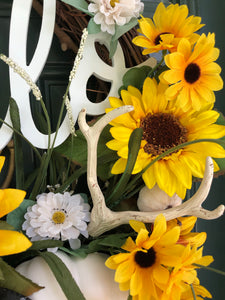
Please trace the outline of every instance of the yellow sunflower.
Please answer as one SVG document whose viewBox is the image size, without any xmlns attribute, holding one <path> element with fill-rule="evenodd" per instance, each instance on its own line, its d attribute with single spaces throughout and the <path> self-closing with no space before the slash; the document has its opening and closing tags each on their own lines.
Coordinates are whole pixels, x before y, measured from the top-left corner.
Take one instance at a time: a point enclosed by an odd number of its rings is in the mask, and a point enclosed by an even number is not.
<svg viewBox="0 0 225 300">
<path fill-rule="evenodd" d="M 5 222 L 1 222 L 0 237 L 0 256 L 10 255 L 17 253 L 22 252 L 28 249 L 32 244 L 22 233 L 15 231 L 9 230 L 5 230 Z M 0 189 L 0 218 L 1 218 L 18 207 L 22 202 L 27 192 L 21 190 L 15 189 Z M 0 165 L 2 161 L 4 164 L 4 159 L 1 155 L 0 160 Z"/>
<path fill-rule="evenodd" d="M 135 242 L 129 237 L 125 243 L 121 248 L 127 252 L 123 253 L 119 253 L 108 258 L 105 264 L 111 269 L 115 269 L 115 281 L 119 283 L 120 289 L 125 291 L 130 289 L 130 293 L 134 298 L 132 299 L 142 300 L 159 299 L 161 292 L 157 285 L 164 285 L 168 282 L 170 273 L 167 267 L 172 268 L 181 264 L 180 257 L 185 249 L 182 245 L 176 244 L 180 234 L 180 227 L 176 226 L 169 230 L 167 228 L 165 217 L 159 214 L 155 220 L 151 235 L 142 222 L 134 221 L 130 221 L 130 225 L 138 234 Z"/>
<path fill-rule="evenodd" d="M 188 299 L 187 297 L 190 291 L 190 284 L 193 284 L 196 289 L 196 293 L 202 296 L 196 269 L 199 268 L 193 264 L 200 264 L 198 265 L 208 266 L 213 260 L 213 256 L 202 256 L 203 247 L 199 249 L 196 247 L 192 247 L 189 245 L 187 245 L 184 250 L 181 259 L 180 265 L 176 265 L 173 269 L 171 273 L 168 281 L 166 285 L 161 284 L 160 288 L 164 291 L 160 299 L 163 300 L 184 299 Z M 206 289 L 202 287 L 205 293 L 206 290 L 210 296 L 210 293 Z"/>
<path fill-rule="evenodd" d="M 221 68 L 215 61 L 219 55 L 219 49 L 215 48 L 215 35 L 209 33 L 208 36 L 202 34 L 193 49 L 190 42 L 186 39 L 182 39 L 179 44 L 176 52 L 169 54 L 165 56 L 165 64 L 171 69 L 162 73 L 160 78 L 166 81 L 170 86 L 166 92 L 166 96 L 171 100 L 175 99 L 181 108 L 186 111 L 192 106 L 195 110 L 200 110 L 203 105 L 215 103 L 215 96 L 213 91 L 217 91 L 223 88 L 223 81 L 220 76 Z"/>
<path fill-rule="evenodd" d="M 188 7 L 185 5 L 171 4 L 166 8 L 162 2 L 160 2 L 156 10 L 152 20 L 148 18 L 143 18 L 139 20 L 140 31 L 139 31 L 142 35 L 138 36 L 133 39 L 133 43 L 139 46 L 144 48 L 143 53 L 144 55 L 162 50 L 167 49 L 171 52 L 175 51 L 179 42 L 181 38 L 187 38 L 191 44 L 195 43 L 199 36 L 195 32 L 205 25 L 200 24 L 202 18 L 193 16 L 188 17 Z"/>
<path fill-rule="evenodd" d="M 192 216 L 189 217 L 181 217 L 171 220 L 167 222 L 167 227 L 168 229 L 172 228 L 177 225 L 181 226 L 180 227 L 180 235 L 178 243 L 185 245 L 189 244 L 192 246 L 200 247 L 205 241 L 207 236 L 206 232 L 200 232 L 202 233 L 195 232 L 191 232 L 194 227 L 198 217 Z"/>
<path fill-rule="evenodd" d="M 128 155 L 128 144 L 131 133 L 136 128 L 143 127 L 143 137 L 133 172 L 135 174 L 141 171 L 155 158 L 167 150 L 184 142 L 207 138 L 217 139 L 225 136 L 225 126 L 218 125 L 214 124 L 219 116 L 219 113 L 211 109 L 202 110 L 198 112 L 194 111 L 184 112 L 176 105 L 174 101 L 168 101 L 165 95 L 166 86 L 160 83 L 159 86 L 154 79 L 147 78 L 144 83 L 142 93 L 134 87 L 130 86 L 121 92 L 122 100 L 114 97 L 109 98 L 112 108 L 106 110 L 107 112 L 115 108 L 125 105 L 134 105 L 134 111 L 125 114 L 115 119 L 111 123 L 112 127 L 110 131 L 114 139 L 108 142 L 107 145 L 110 149 L 115 150 L 120 158 L 114 164 L 111 171 L 114 174 L 119 174 L 124 172 L 126 166 Z M 225 150 L 219 145 L 215 143 L 205 142 L 187 145 L 179 150 L 170 154 L 156 162 L 143 173 L 142 177 L 145 183 L 150 189 L 156 184 L 170 196 L 173 196 L 175 192 L 183 199 L 186 193 L 186 189 L 190 189 L 192 185 L 192 176 L 202 178 L 204 173 L 206 156 L 216 157 L 225 157 Z M 215 172 L 219 169 L 215 162 Z"/>
</svg>

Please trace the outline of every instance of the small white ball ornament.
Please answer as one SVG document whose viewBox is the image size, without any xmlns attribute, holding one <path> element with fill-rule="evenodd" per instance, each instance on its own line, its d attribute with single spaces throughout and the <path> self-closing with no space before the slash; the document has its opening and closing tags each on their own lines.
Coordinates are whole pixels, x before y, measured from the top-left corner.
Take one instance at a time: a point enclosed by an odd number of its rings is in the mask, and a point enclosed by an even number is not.
<svg viewBox="0 0 225 300">
<path fill-rule="evenodd" d="M 151 189 L 150 189 L 146 186 L 145 186 L 140 190 L 139 195 L 137 202 L 138 209 L 141 211 L 145 211 L 148 212 L 162 210 L 173 207 L 178 206 L 182 203 L 182 199 L 176 194 L 175 194 L 171 197 L 168 196 L 164 191 L 159 188 L 157 184 Z"/>
</svg>

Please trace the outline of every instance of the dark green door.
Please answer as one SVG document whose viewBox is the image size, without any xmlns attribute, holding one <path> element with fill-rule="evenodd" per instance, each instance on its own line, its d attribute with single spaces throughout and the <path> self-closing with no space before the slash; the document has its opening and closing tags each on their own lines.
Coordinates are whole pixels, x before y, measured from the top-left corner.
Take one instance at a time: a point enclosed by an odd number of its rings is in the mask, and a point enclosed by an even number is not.
<svg viewBox="0 0 225 300">
<path fill-rule="evenodd" d="M 48 110 L 51 111 L 56 107 L 60 107 L 60 103 L 56 103 L 61 100 L 65 89 L 69 72 L 72 64 L 74 55 L 72 51 L 62 52 L 57 38 L 55 36 L 48 60 L 40 78 L 39 83 L 44 97 L 47 101 Z M 223 23 L 225 12 L 225 1 L 221 0 L 199 0 L 193 1 L 189 0 L 181 1 L 180 2 L 188 5 L 192 14 L 199 14 L 202 18 L 202 23 L 207 24 L 203 29 L 204 33 L 211 32 L 216 32 L 216 46 L 222 50 L 218 62 L 223 69 L 222 76 L 225 81 L 225 31 Z M 206 231 L 208 235 L 207 241 L 205 245 L 205 254 L 209 254 L 214 256 L 215 262 L 211 265 L 218 269 L 225 271 L 225 235 L 224 231 L 225 225 L 225 218 L 224 216 L 216 220 L 210 221 L 199 220 L 197 226 L 197 231 Z M 8 54 L 9 28 L 12 0 L 0 0 L 0 53 Z M 201 271 L 201 283 L 209 289 L 215 300 L 220 300 L 225 299 L 225 277 L 205 270 Z M 205 208 L 214 209 L 220 204 L 225 202 L 225 176 L 221 176 L 214 180 L 210 194 L 204 205 Z M 8 104 L 9 90 L 8 69 L 4 64 L 0 62 L 0 117 L 4 118 Z M 28 45 L 28 61 L 32 55 L 35 47 L 35 42 L 38 38 L 38 33 L 37 28 L 40 28 L 40 19 L 39 15 L 32 11 L 29 33 L 30 38 Z M 216 108 L 225 114 L 225 89 L 216 93 Z M 159 1 L 145 0 L 145 16 L 151 17 L 155 8 Z M 34 162 L 30 156 L 27 167 L 29 170 Z M 54 117 L 57 118 L 57 112 Z M 173 1 L 174 3 L 179 1 Z"/>
<path fill-rule="evenodd" d="M 222 77 L 225 82 L 225 29 L 223 25 L 225 12 L 225 1 L 215 0 L 214 1 L 208 0 L 198 0 L 199 8 L 199 14 L 202 18 L 202 23 L 207 24 L 203 29 L 205 33 L 211 32 L 215 32 L 216 36 L 216 45 L 220 50 L 220 56 L 218 60 L 219 65 L 222 67 Z M 208 235 L 207 241 L 205 245 L 205 254 L 213 255 L 215 260 L 212 267 L 225 271 L 225 231 L 224 233 L 225 225 L 225 215 L 216 220 L 210 221 L 198 220 L 198 231 L 206 231 Z M 211 292 L 215 300 L 225 299 L 225 277 L 205 270 L 201 272 L 202 284 L 206 286 Z M 214 179 L 210 194 L 206 201 L 205 208 L 213 209 L 220 204 L 225 204 L 225 175 L 218 178 Z M 216 93 L 216 103 L 215 107 L 225 115 L 225 89 L 222 90 Z"/>
</svg>

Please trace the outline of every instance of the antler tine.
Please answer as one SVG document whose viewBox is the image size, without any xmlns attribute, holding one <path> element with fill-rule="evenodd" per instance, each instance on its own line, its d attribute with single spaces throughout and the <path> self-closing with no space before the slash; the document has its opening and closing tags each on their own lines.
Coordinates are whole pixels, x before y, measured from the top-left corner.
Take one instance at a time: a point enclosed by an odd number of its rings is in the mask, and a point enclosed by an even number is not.
<svg viewBox="0 0 225 300">
<path fill-rule="evenodd" d="M 94 181 L 95 184 L 98 185 L 97 178 L 97 145 L 99 137 L 104 127 L 114 119 L 119 116 L 125 113 L 132 111 L 134 108 L 130 105 L 125 105 L 127 106 L 122 106 L 113 110 L 106 114 L 91 127 L 89 127 L 86 121 L 86 110 L 82 109 L 78 117 L 78 123 L 81 131 L 84 135 L 87 141 L 88 147 L 88 156 L 87 173 L 87 177 L 88 181 Z M 93 185 L 89 186 L 90 192 L 92 192 L 92 186 Z M 95 199 L 92 199 L 94 205 Z"/>
<path fill-rule="evenodd" d="M 179 206 L 164 210 L 151 212 L 131 211 L 113 212 L 106 206 L 104 196 L 98 184 L 96 171 L 97 169 L 97 147 L 98 139 L 103 128 L 111 121 L 118 116 L 129 111 L 133 110 L 133 106 L 123 106 L 111 111 L 105 115 L 93 126 L 89 127 L 86 122 L 86 113 L 85 109 L 80 112 L 78 121 L 81 130 L 87 140 L 88 146 L 88 164 L 87 177 L 89 189 L 92 197 L 93 204 L 93 208 L 91 212 L 91 220 L 88 226 L 89 234 L 94 237 L 123 224 L 128 224 L 131 219 L 138 220 L 147 223 L 153 223 L 157 215 L 163 213 L 167 220 L 168 220 L 187 215 L 191 215 L 206 219 L 213 219 L 217 218 L 223 214 L 225 209 L 224 205 L 218 206 L 215 210 L 211 211 L 202 208 L 201 204 L 202 204 L 208 195 L 213 178 L 213 162 L 211 158 L 207 156 L 204 176 L 202 182 L 197 192 L 188 200 Z"/>
<path fill-rule="evenodd" d="M 221 205 L 212 211 L 207 210 L 202 208 L 201 205 L 207 197 L 210 190 L 213 178 L 214 166 L 213 162 L 211 157 L 207 157 L 206 160 L 205 170 L 203 179 L 199 188 L 195 194 L 188 200 L 182 205 L 187 209 L 189 214 L 204 219 L 214 219 L 219 217 L 223 214 L 225 209 L 224 205 Z"/>
<path fill-rule="evenodd" d="M 103 194 L 98 184 L 97 177 L 97 146 L 99 137 L 104 127 L 109 123 L 115 118 L 125 113 L 129 112 L 133 110 L 133 106 L 129 105 L 125 106 L 122 106 L 113 110 L 106 114 L 91 127 L 89 127 L 86 121 L 86 110 L 83 108 L 79 114 L 78 121 L 79 126 L 87 141 L 88 149 L 87 179 L 89 189 L 92 197 L 93 207 L 91 213 L 91 220 L 88 226 L 88 230 L 90 235 L 95 236 L 99 235 L 98 234 L 97 230 L 100 226 L 101 228 L 100 232 L 105 232 L 104 227 L 104 223 L 108 223 L 108 215 L 111 215 L 111 210 L 108 209 L 105 203 L 105 199 Z"/>
</svg>

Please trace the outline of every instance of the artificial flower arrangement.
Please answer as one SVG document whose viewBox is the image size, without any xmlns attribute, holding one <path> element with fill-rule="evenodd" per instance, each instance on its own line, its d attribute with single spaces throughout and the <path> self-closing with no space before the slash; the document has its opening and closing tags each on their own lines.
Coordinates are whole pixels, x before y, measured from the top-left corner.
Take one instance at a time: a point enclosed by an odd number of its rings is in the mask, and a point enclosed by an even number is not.
<svg viewBox="0 0 225 300">
<path fill-rule="evenodd" d="M 85 108 L 80 112 L 78 121 L 79 127 L 75 129 L 67 90 L 62 103 L 66 108 L 71 127 L 71 135 L 61 146 L 48 148 L 44 154 L 33 146 L 34 153 L 40 160 L 40 165 L 29 180 L 30 184 L 26 189 L 5 188 L 1 190 L 0 218 L 7 216 L 1 221 L 0 266 L 0 283 L 6 294 L 11 292 L 17 300 L 24 296 L 33 299 L 72 299 L 81 300 L 110 299 L 156 300 L 213 298 L 211 293 L 201 285 L 196 271 L 200 268 L 207 268 L 214 258 L 203 254 L 203 245 L 206 239 L 206 233 L 192 231 L 198 218 L 212 219 L 223 215 L 224 205 L 211 212 L 202 208 L 202 204 L 209 192 L 214 172 L 222 174 L 225 155 L 225 121 L 222 114 L 213 109 L 215 98 L 214 92 L 223 88 L 220 66 L 215 62 L 220 52 L 215 46 L 215 34 L 197 34 L 202 25 L 200 17 L 188 16 L 188 9 L 186 5 L 171 4 L 166 7 L 160 2 L 152 19 L 141 16 L 144 7 L 140 0 L 117 0 L 65 1 L 91 16 L 88 29 L 83 32 L 80 45 L 69 80 L 69 86 L 77 74 L 77 67 L 82 59 L 82 53 L 88 33 L 105 32 L 111 37 L 110 56 L 114 56 L 118 43 L 118 38 L 138 23 L 138 34 L 132 42 L 143 49 L 143 56 L 157 52 L 161 53 L 161 60 L 153 65 L 132 68 L 123 76 L 123 86 L 118 86 L 119 96 L 109 97 L 109 105 L 104 116 L 96 117 L 87 124 Z M 45 106 L 39 89 L 24 70 L 9 58 L 2 54 L 0 58 L 26 81 L 45 112 Z M 14 100 L 10 98 L 10 107 L 16 150 L 21 156 L 20 141 L 23 137 L 18 122 L 24 113 L 19 111 Z M 186 193 L 196 179 L 203 179 L 198 192 L 189 199 L 185 199 Z M 89 191 L 79 185 L 86 173 Z M 49 186 L 49 178 L 54 168 L 56 181 Z M 3 166 L 5 158 L 0 155 L 0 170 Z M 45 113 L 47 125 L 50 117 Z M 78 185 L 80 193 L 74 192 Z"/>
</svg>

